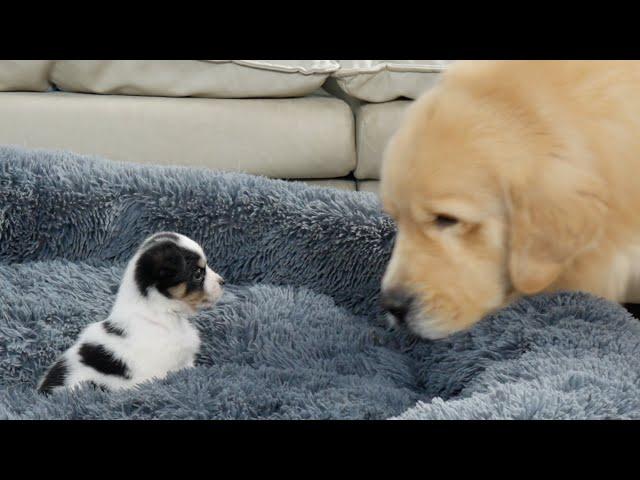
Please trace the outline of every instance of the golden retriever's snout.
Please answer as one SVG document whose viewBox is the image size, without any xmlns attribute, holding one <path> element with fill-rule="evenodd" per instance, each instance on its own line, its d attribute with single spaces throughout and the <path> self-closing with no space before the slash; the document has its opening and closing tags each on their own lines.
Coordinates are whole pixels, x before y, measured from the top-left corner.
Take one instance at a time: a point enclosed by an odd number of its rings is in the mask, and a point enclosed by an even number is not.
<svg viewBox="0 0 640 480">
<path fill-rule="evenodd" d="M 381 295 L 381 306 L 393 319 L 398 325 L 404 325 L 409 311 L 413 302 L 413 297 L 402 291 L 397 289 L 391 289 L 387 290 L 384 290 Z"/>
</svg>

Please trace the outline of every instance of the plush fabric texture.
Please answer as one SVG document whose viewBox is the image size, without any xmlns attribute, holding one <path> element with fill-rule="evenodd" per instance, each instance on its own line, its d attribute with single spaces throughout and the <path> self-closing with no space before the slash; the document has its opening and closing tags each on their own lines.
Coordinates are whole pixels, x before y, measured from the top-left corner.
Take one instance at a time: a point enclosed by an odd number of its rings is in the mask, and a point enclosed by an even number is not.
<svg viewBox="0 0 640 480">
<path fill-rule="evenodd" d="M 527 298 L 485 319 L 471 330 L 434 343 L 386 328 L 378 307 L 379 283 L 390 254 L 395 231 L 373 194 L 332 190 L 251 176 L 177 167 L 155 167 L 120 163 L 61 152 L 33 151 L 2 147 L 0 151 L 0 419 L 231 419 L 538 418 L 640 418 L 640 325 L 622 307 L 584 294 L 570 293 Z M 229 283 L 221 303 L 195 317 L 204 341 L 195 368 L 172 373 L 166 379 L 148 382 L 128 392 L 106 393 L 89 387 L 44 397 L 34 392 L 38 379 L 61 351 L 72 343 L 81 327 L 108 314 L 125 263 L 143 238 L 157 230 L 176 230 L 201 242 L 213 266 Z"/>
</svg>

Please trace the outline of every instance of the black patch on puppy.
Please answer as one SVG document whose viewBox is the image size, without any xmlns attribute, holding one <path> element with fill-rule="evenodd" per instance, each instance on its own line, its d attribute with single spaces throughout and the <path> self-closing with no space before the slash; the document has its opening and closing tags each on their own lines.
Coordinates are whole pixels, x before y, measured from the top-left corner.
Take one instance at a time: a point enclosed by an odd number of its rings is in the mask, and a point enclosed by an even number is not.
<svg viewBox="0 0 640 480">
<path fill-rule="evenodd" d="M 47 373 L 42 383 L 38 389 L 38 392 L 44 394 L 50 394 L 53 388 L 63 386 L 68 372 L 68 367 L 64 358 L 61 358 L 54 363 Z"/>
<path fill-rule="evenodd" d="M 136 264 L 134 276 L 137 285 L 142 295 L 146 296 L 150 287 L 155 287 L 161 293 L 169 298 L 173 298 L 168 289 L 182 283 L 186 285 L 186 294 L 202 289 L 206 270 L 197 265 L 201 258 L 197 253 L 179 246 L 171 241 L 163 241 L 150 247 L 142 253 Z"/>
<path fill-rule="evenodd" d="M 90 343 L 83 343 L 79 349 L 79 354 L 81 358 L 81 362 L 97 371 L 106 375 L 111 375 L 120 376 L 126 378 L 130 378 L 130 376 L 127 365 L 120 360 L 114 357 L 112 353 L 107 350 L 104 346 Z"/>
<path fill-rule="evenodd" d="M 115 325 L 109 321 L 107 320 L 102 323 L 102 325 L 105 331 L 109 334 L 115 335 L 117 336 L 124 337 L 125 335 L 125 331 L 121 328 Z"/>
</svg>

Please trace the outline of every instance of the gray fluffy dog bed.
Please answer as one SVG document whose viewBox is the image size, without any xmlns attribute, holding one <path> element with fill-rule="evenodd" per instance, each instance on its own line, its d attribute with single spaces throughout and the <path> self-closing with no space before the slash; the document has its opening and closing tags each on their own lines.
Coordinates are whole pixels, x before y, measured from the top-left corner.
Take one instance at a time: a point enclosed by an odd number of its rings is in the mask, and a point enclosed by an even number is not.
<svg viewBox="0 0 640 480">
<path fill-rule="evenodd" d="M 0 419 L 283 419 L 640 418 L 640 324 L 620 306 L 583 294 L 561 294 L 526 298 L 482 321 L 470 331 L 435 342 L 423 341 L 385 327 L 377 303 L 379 283 L 393 243 L 394 227 L 372 194 L 334 191 L 239 174 L 221 174 L 199 169 L 138 166 L 60 152 L 32 151 L 0 147 Z M 82 326 L 106 316 L 126 262 L 144 236 L 159 230 L 177 230 L 202 243 L 213 267 L 229 281 L 226 294 L 216 308 L 200 313 L 195 319 L 204 340 L 196 368 L 170 374 L 165 380 L 148 382 L 129 392 L 107 393 L 89 387 L 44 397 L 35 393 L 36 382 L 53 359 L 72 343 Z"/>
</svg>

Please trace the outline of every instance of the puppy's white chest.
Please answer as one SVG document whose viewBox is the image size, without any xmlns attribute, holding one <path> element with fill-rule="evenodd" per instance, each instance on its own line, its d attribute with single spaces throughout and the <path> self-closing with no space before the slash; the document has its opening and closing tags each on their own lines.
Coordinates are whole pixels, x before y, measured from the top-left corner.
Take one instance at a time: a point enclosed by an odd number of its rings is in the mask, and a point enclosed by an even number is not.
<svg viewBox="0 0 640 480">
<path fill-rule="evenodd" d="M 132 339 L 134 343 L 131 360 L 135 377 L 141 377 L 146 378 L 154 376 L 163 376 L 167 372 L 181 369 L 192 365 L 200 346 L 200 339 L 196 328 L 187 321 L 184 320 L 168 329 L 159 327 L 148 328 L 146 332 L 137 332 L 136 339 Z"/>
</svg>

